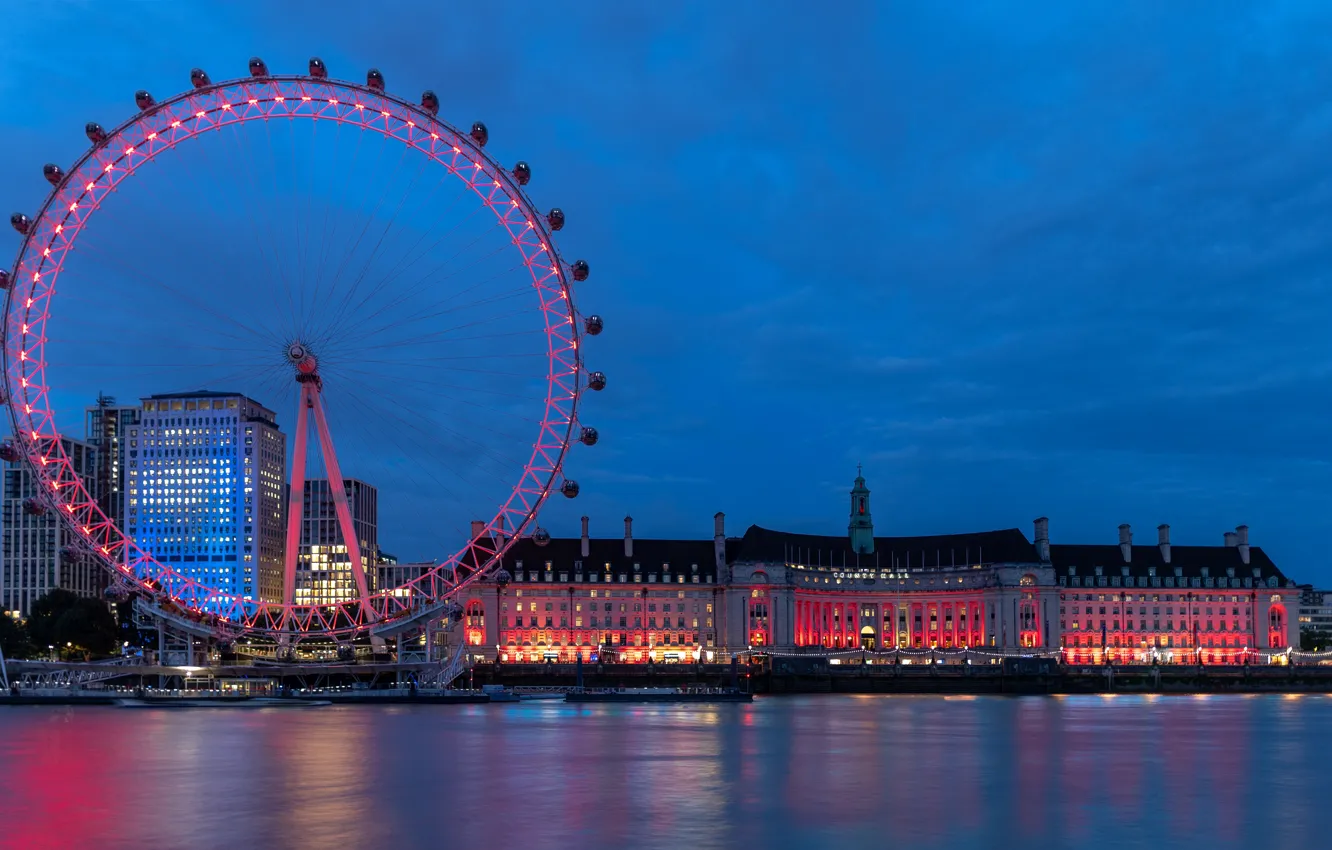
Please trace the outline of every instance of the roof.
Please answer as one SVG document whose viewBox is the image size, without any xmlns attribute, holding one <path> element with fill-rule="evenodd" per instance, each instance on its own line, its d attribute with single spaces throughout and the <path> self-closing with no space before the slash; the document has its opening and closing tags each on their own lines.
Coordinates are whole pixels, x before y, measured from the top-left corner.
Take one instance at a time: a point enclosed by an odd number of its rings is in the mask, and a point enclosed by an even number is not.
<svg viewBox="0 0 1332 850">
<path fill-rule="evenodd" d="M 879 565 L 913 568 L 989 563 L 1040 563 L 1035 548 L 1018 528 L 991 531 L 906 537 L 874 537 L 875 552 L 861 559 L 876 559 Z M 847 535 L 831 536 L 802 534 L 770 530 L 752 524 L 733 551 L 728 544 L 728 559 L 733 562 L 800 563 L 807 565 L 843 566 L 856 564 L 856 556 Z"/>
<path fill-rule="evenodd" d="M 1130 561 L 1125 562 L 1119 544 L 1051 544 L 1050 549 L 1052 562 L 1058 577 L 1095 575 L 1095 567 L 1102 567 L 1104 576 L 1123 576 L 1125 567 L 1131 577 L 1178 576 L 1191 579 L 1230 577 L 1267 580 L 1274 577 L 1282 587 L 1289 581 L 1261 547 L 1251 546 L 1249 564 L 1244 564 L 1239 546 L 1192 546 L 1170 545 L 1170 562 L 1166 563 L 1161 547 L 1156 545 L 1131 545 Z"/>
<path fill-rule="evenodd" d="M 659 574 L 663 572 L 693 574 L 692 565 L 698 565 L 697 575 L 716 575 L 716 567 L 713 540 L 691 540 L 633 539 L 633 556 L 625 556 L 625 538 L 589 538 L 589 555 L 582 556 L 581 538 L 553 538 L 544 546 L 537 545 L 531 538 L 524 538 L 513 545 L 504 557 L 504 566 L 511 571 L 517 569 L 520 561 L 524 570 L 544 570 L 545 562 L 550 561 L 554 571 L 574 572 L 580 563 L 583 569 L 604 571 L 608 562 L 612 572 L 632 573 L 636 563 L 640 574 Z"/>
<path fill-rule="evenodd" d="M 246 397 L 244 393 L 238 392 L 220 392 L 201 389 L 193 392 L 183 392 L 156 394 L 145 397 L 149 399 L 158 400 L 201 398 L 205 397 L 210 398 Z"/>
</svg>

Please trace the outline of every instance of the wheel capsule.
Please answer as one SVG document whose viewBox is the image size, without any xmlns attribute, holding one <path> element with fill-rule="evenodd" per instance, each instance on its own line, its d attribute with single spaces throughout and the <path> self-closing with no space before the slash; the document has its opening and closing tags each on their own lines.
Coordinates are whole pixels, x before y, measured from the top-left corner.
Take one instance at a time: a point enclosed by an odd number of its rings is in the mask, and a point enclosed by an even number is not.
<svg viewBox="0 0 1332 850">
<path fill-rule="evenodd" d="M 155 98 L 146 90 L 140 90 L 135 93 L 135 103 L 140 110 L 146 110 L 152 107 L 156 104 Z"/>
<path fill-rule="evenodd" d="M 551 536 L 548 531 L 543 528 L 537 528 L 532 535 L 532 540 L 535 545 L 540 546 L 545 546 L 549 544 L 551 539 Z"/>
<path fill-rule="evenodd" d="M 520 161 L 513 167 L 512 174 L 520 186 L 527 185 L 531 177 L 531 170 L 529 165 L 524 161 Z"/>
<path fill-rule="evenodd" d="M 48 182 L 54 186 L 59 186 L 64 178 L 64 171 L 57 165 L 50 163 L 43 166 L 43 175 Z"/>
<path fill-rule="evenodd" d="M 4 270 L 0 270 L 0 291 L 6 291 L 10 289 L 11 283 L 9 272 Z"/>
<path fill-rule="evenodd" d="M 42 502 L 35 498 L 31 497 L 23 500 L 23 509 L 26 514 L 33 516 L 44 516 L 47 512 L 47 508 Z"/>
<path fill-rule="evenodd" d="M 366 86 L 375 91 L 383 92 L 385 87 L 383 75 L 378 69 L 372 68 L 367 73 Z"/>
<path fill-rule="evenodd" d="M 567 479 L 561 484 L 561 493 L 567 498 L 571 499 L 577 497 L 580 491 L 579 485 L 575 480 Z"/>
<path fill-rule="evenodd" d="M 585 318 L 584 323 L 585 332 L 589 335 L 594 336 L 602 333 L 604 326 L 603 319 L 598 315 L 592 315 Z"/>
<path fill-rule="evenodd" d="M 251 76 L 257 78 L 268 77 L 269 73 L 265 62 L 260 57 L 252 57 L 249 61 L 248 66 Z"/>
<path fill-rule="evenodd" d="M 103 143 L 108 137 L 103 127 L 98 122 L 88 122 L 85 126 L 85 133 L 88 139 L 95 145 Z"/>
<path fill-rule="evenodd" d="M 191 70 L 190 76 L 191 82 L 195 88 L 203 88 L 211 84 L 211 80 L 206 72 L 199 68 L 195 68 Z"/>
<path fill-rule="evenodd" d="M 604 389 L 606 385 L 606 377 L 603 372 L 595 371 L 588 376 L 588 387 L 595 391 L 600 391 Z"/>
<path fill-rule="evenodd" d="M 547 215 L 547 221 L 552 231 L 559 231 L 564 227 L 565 221 L 565 215 L 561 208 L 552 208 Z"/>
<path fill-rule="evenodd" d="M 16 445 L 9 440 L 0 445 L 0 460 L 12 463 L 18 461 L 21 457 L 21 453 Z"/>
<path fill-rule="evenodd" d="M 12 213 L 10 220 L 11 226 L 19 233 L 23 235 L 27 235 L 31 226 L 31 221 L 28 216 L 22 213 Z"/>
<path fill-rule="evenodd" d="M 483 147 L 487 144 L 489 136 L 487 126 L 482 122 L 478 121 L 473 123 L 470 134 L 479 147 Z"/>
<path fill-rule="evenodd" d="M 595 445 L 599 439 L 599 434 L 595 428 L 589 426 L 582 428 L 579 440 L 585 445 L 590 446 Z"/>
<path fill-rule="evenodd" d="M 318 57 L 313 57 L 309 60 L 308 67 L 309 76 L 317 78 L 327 78 L 327 69 L 323 60 Z"/>
<path fill-rule="evenodd" d="M 572 278 L 576 281 L 585 281 L 588 277 L 590 269 L 586 261 L 580 259 L 574 262 L 571 267 Z"/>
<path fill-rule="evenodd" d="M 424 110 L 433 117 L 437 116 L 440 104 L 438 96 L 431 90 L 425 90 L 421 96 L 421 105 Z"/>
</svg>

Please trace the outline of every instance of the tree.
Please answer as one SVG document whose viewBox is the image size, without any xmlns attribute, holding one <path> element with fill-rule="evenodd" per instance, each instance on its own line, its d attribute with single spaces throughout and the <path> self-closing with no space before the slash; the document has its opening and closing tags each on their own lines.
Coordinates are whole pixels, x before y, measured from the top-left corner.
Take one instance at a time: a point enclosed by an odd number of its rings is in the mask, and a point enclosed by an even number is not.
<svg viewBox="0 0 1332 850">
<path fill-rule="evenodd" d="M 1300 648 L 1305 651 L 1317 651 L 1332 648 L 1332 631 L 1322 630 L 1307 630 L 1300 633 Z"/>
<path fill-rule="evenodd" d="M 0 649 L 6 658 L 27 658 L 32 654 L 33 648 L 29 633 L 25 623 L 11 617 L 8 612 L 0 612 Z"/>
<path fill-rule="evenodd" d="M 46 647 L 53 646 L 62 652 L 69 649 L 100 655 L 111 654 L 117 644 L 118 628 L 115 618 L 105 604 L 98 599 L 82 597 L 62 588 L 49 592 L 34 603 L 28 621 L 28 629 L 31 640 L 39 652 Z"/>
<path fill-rule="evenodd" d="M 106 605 L 98 599 L 80 598 L 76 603 L 64 612 L 56 623 L 57 640 L 96 655 L 113 655 L 117 642 L 119 628 L 114 616 Z"/>
</svg>

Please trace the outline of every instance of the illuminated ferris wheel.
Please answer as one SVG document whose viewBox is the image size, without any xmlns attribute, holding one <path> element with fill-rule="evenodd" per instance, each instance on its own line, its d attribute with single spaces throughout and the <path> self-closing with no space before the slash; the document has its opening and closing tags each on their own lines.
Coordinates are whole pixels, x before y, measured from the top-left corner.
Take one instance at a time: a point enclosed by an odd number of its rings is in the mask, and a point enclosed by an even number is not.
<svg viewBox="0 0 1332 850">
<path fill-rule="evenodd" d="M 36 214 L 11 217 L 22 241 L 12 272 L 5 272 L 4 395 L 15 433 L 0 454 L 30 467 L 38 493 L 24 504 L 28 514 L 56 513 L 85 551 L 115 573 L 111 592 L 131 592 L 226 635 L 256 634 L 288 639 L 382 634 L 423 618 L 456 615 L 453 594 L 490 572 L 519 537 L 547 537 L 534 520 L 552 490 L 573 499 L 580 488 L 563 470 L 571 443 L 596 444 L 598 433 L 578 420 L 580 394 L 605 387 L 605 375 L 584 369 L 582 341 L 602 331 L 602 319 L 575 310 L 572 283 L 588 278 L 588 263 L 562 259 L 552 237 L 566 223 L 562 210 L 539 211 L 525 192 L 533 171 L 524 161 L 505 168 L 486 151 L 489 130 L 479 121 L 464 133 L 438 117 L 440 99 L 427 90 L 416 104 L 388 94 L 379 70 L 369 70 L 364 84 L 329 79 L 324 62 L 312 58 L 306 75 L 275 75 L 253 58 L 246 78 L 217 83 L 195 68 L 190 90 L 163 100 L 138 91 L 136 115 L 113 129 L 88 123 L 89 148 L 67 169 L 48 163 L 42 172 L 53 188 Z M 111 505 L 71 449 L 86 400 L 106 385 L 137 399 L 133 431 L 121 437 L 121 499 Z M 359 504 L 352 488 L 328 486 L 328 500 L 311 499 L 311 485 L 319 480 L 370 482 L 378 500 Z M 400 545 L 421 556 L 415 571 L 384 569 Z"/>
</svg>

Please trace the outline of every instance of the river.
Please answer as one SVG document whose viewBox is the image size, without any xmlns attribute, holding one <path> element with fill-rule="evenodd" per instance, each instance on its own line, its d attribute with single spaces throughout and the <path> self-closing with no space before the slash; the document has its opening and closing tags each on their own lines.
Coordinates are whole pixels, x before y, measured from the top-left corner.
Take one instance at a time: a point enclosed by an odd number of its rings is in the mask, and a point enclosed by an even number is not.
<svg viewBox="0 0 1332 850">
<path fill-rule="evenodd" d="M 508 850 L 644 848 L 1079 848 L 1257 848 L 1277 850 L 1332 847 L 1328 789 L 1332 770 L 1332 696 L 1030 697 L 809 696 L 760 698 L 752 704 L 709 707 L 566 706 L 551 702 L 484 706 L 333 707 L 298 710 L 62 708 L 0 708 L 0 848 L 504 848 Z"/>
</svg>

